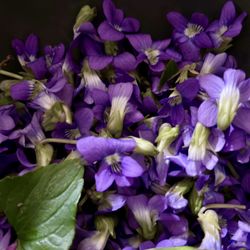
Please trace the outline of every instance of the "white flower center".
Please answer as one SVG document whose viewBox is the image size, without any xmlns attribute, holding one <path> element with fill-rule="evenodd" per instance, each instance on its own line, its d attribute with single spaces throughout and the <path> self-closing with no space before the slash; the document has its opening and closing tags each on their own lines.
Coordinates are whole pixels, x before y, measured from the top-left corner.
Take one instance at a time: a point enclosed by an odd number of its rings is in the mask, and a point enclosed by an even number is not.
<svg viewBox="0 0 250 250">
<path fill-rule="evenodd" d="M 228 30 L 228 27 L 224 25 L 223 26 L 222 25 L 216 33 L 217 36 L 220 37 Z"/>
<path fill-rule="evenodd" d="M 201 26 L 196 24 L 188 23 L 187 27 L 184 31 L 184 33 L 187 37 L 192 38 L 203 31 L 205 29 Z"/>
<path fill-rule="evenodd" d="M 111 171 L 116 174 L 121 174 L 121 171 L 120 156 L 116 153 L 112 155 L 106 157 L 105 159 L 107 163 L 111 168 Z"/>
<path fill-rule="evenodd" d="M 228 128 L 232 122 L 238 109 L 240 97 L 240 92 L 238 88 L 235 83 L 230 83 L 225 86 L 222 91 L 218 102 L 218 117 L 217 121 L 218 127 L 222 130 L 224 130 Z"/>
<path fill-rule="evenodd" d="M 151 65 L 156 65 L 158 63 L 159 59 L 160 51 L 156 49 L 152 49 L 150 48 L 145 50 L 145 54 L 147 57 L 147 58 Z"/>
<path fill-rule="evenodd" d="M 188 152 L 188 158 L 195 161 L 203 160 L 205 158 L 208 142 L 209 133 L 210 133 L 209 129 L 205 127 L 200 123 L 198 122 L 193 133 L 191 141 Z"/>
<path fill-rule="evenodd" d="M 121 32 L 122 30 L 122 28 L 118 25 L 116 24 L 112 26 L 118 31 Z"/>
</svg>

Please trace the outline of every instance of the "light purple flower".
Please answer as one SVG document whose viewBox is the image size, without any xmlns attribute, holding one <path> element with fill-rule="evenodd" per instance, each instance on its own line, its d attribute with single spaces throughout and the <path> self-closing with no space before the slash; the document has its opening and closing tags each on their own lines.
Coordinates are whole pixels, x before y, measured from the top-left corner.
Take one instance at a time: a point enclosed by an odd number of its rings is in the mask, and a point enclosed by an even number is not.
<svg viewBox="0 0 250 250">
<path fill-rule="evenodd" d="M 134 33 L 138 31 L 140 27 L 140 26 L 139 22 L 135 19 L 130 17 L 125 18 L 124 15 L 123 11 L 119 9 L 117 9 L 111 0 L 104 0 L 103 3 L 103 8 L 104 14 L 107 20 L 100 24 L 99 29 L 98 27 L 98 32 L 100 36 L 103 40 L 112 41 L 118 41 L 123 39 L 125 35 L 123 34 L 126 33 Z"/>
<path fill-rule="evenodd" d="M 222 130 L 226 130 L 230 125 L 233 121 L 240 105 L 248 100 L 250 96 L 250 79 L 245 80 L 245 74 L 242 70 L 227 69 L 224 74 L 223 80 L 217 76 L 210 74 L 200 77 L 200 85 L 202 89 L 204 89 L 210 98 L 201 105 L 198 111 L 198 120 L 203 124 L 208 127 L 216 125 Z"/>
</svg>

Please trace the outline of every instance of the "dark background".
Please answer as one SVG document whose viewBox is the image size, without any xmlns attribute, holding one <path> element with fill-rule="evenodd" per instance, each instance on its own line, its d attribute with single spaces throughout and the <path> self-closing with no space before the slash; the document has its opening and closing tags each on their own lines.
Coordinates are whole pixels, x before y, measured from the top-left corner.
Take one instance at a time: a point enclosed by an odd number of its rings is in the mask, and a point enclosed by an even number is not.
<svg viewBox="0 0 250 250">
<path fill-rule="evenodd" d="M 30 33 L 34 33 L 40 36 L 42 47 L 46 44 L 55 44 L 60 42 L 69 43 L 72 36 L 72 28 L 76 16 L 79 10 L 85 3 L 93 6 L 97 6 L 99 19 L 102 18 L 101 4 L 103 0 L 44 0 L 40 1 L 30 0 L 1 0 L 0 9 L 0 61 L 4 59 L 8 54 L 13 54 L 10 44 L 13 37 L 24 38 Z M 196 11 L 203 12 L 209 16 L 211 21 L 219 16 L 221 7 L 225 2 L 225 0 L 114 0 L 117 6 L 123 9 L 127 16 L 132 16 L 138 18 L 141 23 L 141 31 L 144 33 L 151 33 L 154 39 L 160 39 L 168 37 L 171 32 L 170 26 L 167 22 L 165 17 L 167 12 L 175 10 L 179 11 L 188 16 Z M 250 77 L 250 17 L 248 17 L 244 24 L 244 29 L 240 36 L 234 40 L 234 47 L 228 51 L 235 56 L 238 61 L 239 67 L 247 71 Z M 250 15 L 250 0 L 239 0 L 235 2 L 239 11 L 244 10 Z"/>
</svg>

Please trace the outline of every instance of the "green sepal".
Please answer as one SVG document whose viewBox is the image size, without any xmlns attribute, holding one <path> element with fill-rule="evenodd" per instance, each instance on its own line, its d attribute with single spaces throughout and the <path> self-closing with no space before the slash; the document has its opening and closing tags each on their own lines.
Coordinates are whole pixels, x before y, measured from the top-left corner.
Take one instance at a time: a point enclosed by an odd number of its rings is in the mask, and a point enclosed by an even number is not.
<svg viewBox="0 0 250 250">
<path fill-rule="evenodd" d="M 110 41 L 106 41 L 104 44 L 105 49 L 105 53 L 108 55 L 112 56 L 116 56 L 118 53 L 119 49 L 117 43 Z"/>
<path fill-rule="evenodd" d="M 189 206 L 191 210 L 194 215 L 198 215 L 199 212 L 203 205 L 204 196 L 205 188 L 198 192 L 196 188 L 195 187 L 194 185 L 193 187 L 189 197 Z"/>
<path fill-rule="evenodd" d="M 51 162 L 53 155 L 54 151 L 53 147 L 49 144 L 37 144 L 35 148 L 36 156 L 36 160 L 37 166 L 46 166 Z"/>
</svg>

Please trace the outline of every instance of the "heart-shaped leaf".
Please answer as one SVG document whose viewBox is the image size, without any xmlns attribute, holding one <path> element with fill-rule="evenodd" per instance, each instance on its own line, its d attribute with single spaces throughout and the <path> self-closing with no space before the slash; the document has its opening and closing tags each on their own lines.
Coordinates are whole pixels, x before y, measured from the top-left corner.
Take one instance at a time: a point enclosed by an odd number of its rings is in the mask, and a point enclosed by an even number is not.
<svg viewBox="0 0 250 250">
<path fill-rule="evenodd" d="M 75 233 L 75 217 L 78 203 L 81 193 L 83 185 L 83 167 L 79 160 L 74 160 L 67 160 L 58 164 L 53 164 L 46 167 L 42 167 L 33 172 L 29 172 L 23 176 L 7 177 L 0 181 L 0 208 L 5 214 L 16 232 L 18 240 L 18 250 L 69 250 Z"/>
</svg>

